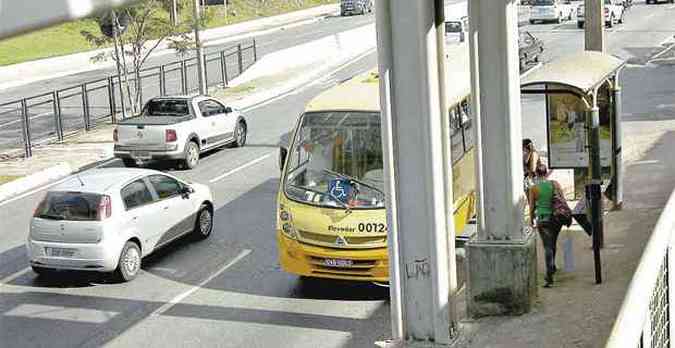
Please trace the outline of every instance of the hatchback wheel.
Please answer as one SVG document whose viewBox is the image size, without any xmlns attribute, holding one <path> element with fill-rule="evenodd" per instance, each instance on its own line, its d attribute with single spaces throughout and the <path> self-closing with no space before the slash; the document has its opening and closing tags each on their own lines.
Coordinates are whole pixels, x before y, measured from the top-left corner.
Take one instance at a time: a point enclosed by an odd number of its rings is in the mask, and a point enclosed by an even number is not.
<svg viewBox="0 0 675 348">
<path fill-rule="evenodd" d="M 245 145 L 247 138 L 247 127 L 245 123 L 240 121 L 237 125 L 235 129 L 235 136 L 234 147 L 242 147 Z"/>
<path fill-rule="evenodd" d="M 141 254 L 139 246 L 135 242 L 127 241 L 122 250 L 116 271 L 117 277 L 122 281 L 127 282 L 133 280 L 137 275 L 140 269 L 141 265 Z"/>
<path fill-rule="evenodd" d="M 192 169 L 196 167 L 199 161 L 199 146 L 194 141 L 190 141 L 186 146 L 185 153 L 185 157 L 183 163 L 187 169 Z"/>
<path fill-rule="evenodd" d="M 194 236 L 199 240 L 203 240 L 209 237 L 212 231 L 213 227 L 213 212 L 211 208 L 205 204 L 203 204 L 200 209 L 198 213 L 195 228 L 193 232 Z"/>
</svg>

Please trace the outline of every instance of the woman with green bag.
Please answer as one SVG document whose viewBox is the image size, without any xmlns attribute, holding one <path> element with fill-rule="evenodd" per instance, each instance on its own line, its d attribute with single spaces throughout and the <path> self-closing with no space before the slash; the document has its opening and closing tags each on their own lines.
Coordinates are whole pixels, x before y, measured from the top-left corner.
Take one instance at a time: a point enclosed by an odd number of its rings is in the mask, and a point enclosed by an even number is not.
<svg viewBox="0 0 675 348">
<path fill-rule="evenodd" d="M 553 276 L 557 269 L 555 265 L 555 256 L 558 236 L 561 230 L 562 224 L 554 215 L 554 205 L 556 199 L 564 199 L 561 186 L 557 181 L 548 179 L 549 172 L 546 165 L 539 165 L 536 169 L 536 174 L 539 179 L 536 184 L 530 187 L 528 191 L 528 198 L 530 214 L 530 222 L 531 226 L 537 229 L 541 238 L 545 252 L 546 274 L 544 287 L 551 287 L 553 280 Z"/>
</svg>

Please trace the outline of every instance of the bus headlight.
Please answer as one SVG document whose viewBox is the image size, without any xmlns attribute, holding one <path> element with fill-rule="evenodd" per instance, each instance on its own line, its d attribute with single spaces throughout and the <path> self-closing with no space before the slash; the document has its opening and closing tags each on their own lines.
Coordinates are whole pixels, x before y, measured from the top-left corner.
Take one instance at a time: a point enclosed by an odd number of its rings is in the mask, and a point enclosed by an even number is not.
<svg viewBox="0 0 675 348">
<path fill-rule="evenodd" d="M 297 234 L 292 224 L 287 222 L 282 225 L 282 230 L 288 237 L 293 239 L 297 239 Z"/>
<path fill-rule="evenodd" d="M 297 233 L 294 228 L 292 224 L 292 218 L 291 214 L 282 208 L 279 211 L 279 218 L 281 226 L 283 233 L 288 237 L 292 239 L 297 239 Z"/>
</svg>

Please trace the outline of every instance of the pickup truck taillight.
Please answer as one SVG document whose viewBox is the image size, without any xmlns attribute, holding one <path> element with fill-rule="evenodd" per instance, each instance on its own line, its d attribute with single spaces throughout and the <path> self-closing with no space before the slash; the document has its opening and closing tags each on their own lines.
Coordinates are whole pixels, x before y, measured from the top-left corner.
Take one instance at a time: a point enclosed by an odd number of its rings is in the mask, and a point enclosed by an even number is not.
<svg viewBox="0 0 675 348">
<path fill-rule="evenodd" d="M 604 13 L 605 17 L 608 16 L 609 12 L 609 9 L 605 7 L 604 9 Z"/>
<path fill-rule="evenodd" d="M 177 135 L 175 130 L 171 129 L 167 129 L 165 132 L 165 142 L 167 142 L 168 143 L 177 141 Z"/>
<path fill-rule="evenodd" d="M 114 142 L 118 142 L 119 137 L 118 136 L 118 130 L 116 127 L 113 131 L 113 138 Z"/>
</svg>

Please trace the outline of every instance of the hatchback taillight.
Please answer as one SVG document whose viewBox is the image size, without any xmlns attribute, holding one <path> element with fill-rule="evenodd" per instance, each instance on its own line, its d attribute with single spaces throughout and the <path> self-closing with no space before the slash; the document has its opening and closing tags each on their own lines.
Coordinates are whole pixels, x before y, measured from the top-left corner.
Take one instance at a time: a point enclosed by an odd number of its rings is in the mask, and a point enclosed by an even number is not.
<svg viewBox="0 0 675 348">
<path fill-rule="evenodd" d="M 165 142 L 167 142 L 168 143 L 177 141 L 177 135 L 175 130 L 173 129 L 167 129 L 165 132 Z"/>
<path fill-rule="evenodd" d="M 119 137 L 118 136 L 118 130 L 116 127 L 113 131 L 113 138 L 114 142 L 118 142 Z"/>
<path fill-rule="evenodd" d="M 97 215 L 97 217 L 98 221 L 102 221 L 108 218 L 112 215 L 112 211 L 111 200 L 110 196 L 106 195 L 102 196 L 98 206 Z"/>
</svg>

